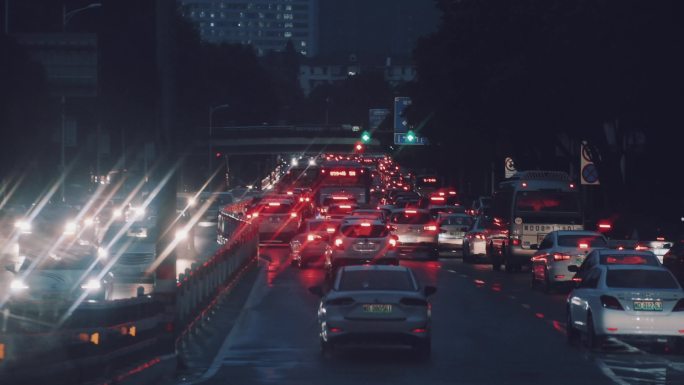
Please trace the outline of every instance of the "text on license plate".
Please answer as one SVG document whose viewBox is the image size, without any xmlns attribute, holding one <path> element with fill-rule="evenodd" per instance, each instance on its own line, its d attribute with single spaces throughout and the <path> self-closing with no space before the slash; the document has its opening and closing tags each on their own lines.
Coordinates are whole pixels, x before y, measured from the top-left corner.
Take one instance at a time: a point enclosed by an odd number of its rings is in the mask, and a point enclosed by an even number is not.
<svg viewBox="0 0 684 385">
<path fill-rule="evenodd" d="M 392 305 L 390 304 L 364 304 L 363 307 L 363 311 L 367 313 L 373 313 L 384 314 L 391 313 L 392 311 Z"/>
<path fill-rule="evenodd" d="M 663 310 L 662 301 L 633 301 L 633 307 L 634 311 L 661 311 Z"/>
</svg>

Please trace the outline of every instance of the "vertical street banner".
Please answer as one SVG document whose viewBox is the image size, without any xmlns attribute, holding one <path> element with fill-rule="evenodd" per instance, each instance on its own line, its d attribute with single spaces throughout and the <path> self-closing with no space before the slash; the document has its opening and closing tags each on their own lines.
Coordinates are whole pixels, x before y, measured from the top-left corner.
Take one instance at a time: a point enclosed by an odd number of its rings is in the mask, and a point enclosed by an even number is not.
<svg viewBox="0 0 684 385">
<path fill-rule="evenodd" d="M 395 97 L 394 104 L 394 134 L 406 134 L 409 130 L 409 126 L 407 118 L 404 116 L 404 112 L 407 107 L 411 105 L 411 99 L 408 97 Z"/>
<path fill-rule="evenodd" d="M 589 147 L 586 141 L 581 142 L 580 169 L 580 176 L 582 185 L 600 185 L 598 171 L 594 162 L 593 156 L 595 156 Z"/>
<path fill-rule="evenodd" d="M 509 157 L 506 157 L 504 163 L 505 178 L 507 179 L 510 178 L 517 172 L 513 158 Z"/>
</svg>

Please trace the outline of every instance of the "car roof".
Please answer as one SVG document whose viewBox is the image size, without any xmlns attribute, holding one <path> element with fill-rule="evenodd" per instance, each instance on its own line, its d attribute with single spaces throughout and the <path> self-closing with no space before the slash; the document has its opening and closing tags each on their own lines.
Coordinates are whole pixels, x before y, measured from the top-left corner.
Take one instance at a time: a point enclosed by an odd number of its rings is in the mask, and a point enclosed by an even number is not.
<svg viewBox="0 0 684 385">
<path fill-rule="evenodd" d="M 359 222 L 368 222 L 375 225 L 379 225 L 384 226 L 385 224 L 381 221 L 377 219 L 373 219 L 365 217 L 360 217 L 349 216 L 342 218 L 341 222 L 345 224 L 353 224 Z"/>
<path fill-rule="evenodd" d="M 430 214 L 430 211 L 425 209 L 413 208 L 396 208 L 392 210 L 393 215 L 395 213 L 397 213 L 404 212 L 408 210 L 414 211 L 417 213 Z"/>
<path fill-rule="evenodd" d="M 656 256 L 650 251 L 631 250 L 605 249 L 594 249 L 591 254 L 601 255 L 599 256 L 608 255 L 634 255 L 652 257 Z"/>
<path fill-rule="evenodd" d="M 643 270 L 664 271 L 670 271 L 663 266 L 658 266 L 639 264 L 617 264 L 613 265 L 598 265 L 607 271 L 614 270 Z"/>
<path fill-rule="evenodd" d="M 353 265 L 351 266 L 343 266 L 341 269 L 342 272 L 351 271 L 411 271 L 408 267 L 404 266 L 386 265 Z"/>
<path fill-rule="evenodd" d="M 602 234 L 598 232 L 594 231 L 582 230 L 556 230 L 551 232 L 551 233 L 555 233 L 559 236 L 569 235 L 573 235 L 602 236 Z"/>
<path fill-rule="evenodd" d="M 439 213 L 440 217 L 464 217 L 473 218 L 469 215 L 464 213 L 453 213 L 441 212 Z"/>
</svg>

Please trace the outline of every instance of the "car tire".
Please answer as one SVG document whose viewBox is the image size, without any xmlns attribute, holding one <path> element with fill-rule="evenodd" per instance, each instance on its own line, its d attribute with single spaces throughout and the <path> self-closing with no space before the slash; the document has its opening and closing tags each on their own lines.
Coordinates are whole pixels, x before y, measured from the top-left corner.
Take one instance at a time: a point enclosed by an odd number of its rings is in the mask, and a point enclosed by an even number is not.
<svg viewBox="0 0 684 385">
<path fill-rule="evenodd" d="M 335 348 L 335 346 L 333 342 L 329 341 L 324 341 L 322 338 L 320 341 L 320 350 L 322 355 L 326 358 L 330 357 L 334 354 Z"/>
<path fill-rule="evenodd" d="M 462 246 L 462 259 L 464 263 L 472 263 L 472 260 L 469 252 L 469 248 L 467 244 L 467 243 L 464 242 Z"/>
<path fill-rule="evenodd" d="M 419 342 L 414 347 L 414 351 L 416 355 L 419 359 L 427 359 L 430 357 L 431 353 L 431 341 L 432 340 L 428 339 L 427 340 Z"/>
<path fill-rule="evenodd" d="M 585 346 L 589 349 L 594 350 L 598 350 L 602 345 L 603 338 L 596 334 L 592 315 L 589 313 L 587 317 L 587 331 L 585 334 Z"/>
<path fill-rule="evenodd" d="M 534 265 L 531 272 L 531 282 L 530 286 L 533 290 L 537 289 L 539 283 L 535 276 L 534 267 Z"/>
<path fill-rule="evenodd" d="M 552 292 L 554 288 L 554 286 L 550 279 L 548 270 L 545 266 L 544 271 L 543 292 L 547 294 Z"/>
<path fill-rule="evenodd" d="M 570 345 L 574 345 L 578 343 L 581 339 L 581 334 L 579 330 L 574 327 L 572 322 L 570 309 L 566 309 L 566 342 Z"/>
<path fill-rule="evenodd" d="M 500 271 L 502 263 L 501 262 L 500 256 L 496 255 L 492 255 L 491 257 L 492 261 L 492 266 L 494 271 Z"/>
</svg>

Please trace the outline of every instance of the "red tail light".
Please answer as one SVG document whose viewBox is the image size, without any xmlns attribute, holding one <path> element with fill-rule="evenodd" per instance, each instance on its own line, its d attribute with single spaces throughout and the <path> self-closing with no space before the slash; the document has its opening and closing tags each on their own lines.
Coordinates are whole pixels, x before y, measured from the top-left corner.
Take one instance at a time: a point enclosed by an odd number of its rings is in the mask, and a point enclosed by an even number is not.
<svg viewBox="0 0 684 385">
<path fill-rule="evenodd" d="M 554 261 L 570 260 L 570 256 L 565 254 L 558 253 L 554 253 L 553 256 Z"/>
<path fill-rule="evenodd" d="M 616 310 L 624 310 L 624 309 L 618 300 L 614 297 L 606 295 L 602 295 L 600 298 L 601 303 L 604 308 Z"/>
<path fill-rule="evenodd" d="M 445 198 L 440 196 L 434 196 L 429 199 L 432 201 L 443 201 L 441 202 L 445 201 Z"/>
<path fill-rule="evenodd" d="M 291 218 L 295 218 L 297 217 L 297 213 L 296 212 L 292 212 L 291 214 L 290 212 L 290 216 Z"/>
<path fill-rule="evenodd" d="M 635 250 L 638 251 L 648 251 L 649 249 L 649 247 L 644 245 L 636 245 Z"/>
<path fill-rule="evenodd" d="M 511 244 L 514 246 L 519 246 L 521 243 L 520 239 L 514 238 L 512 239 L 511 240 Z"/>
<path fill-rule="evenodd" d="M 600 222 L 599 224 L 598 222 L 598 227 L 599 231 L 607 231 L 611 230 L 612 226 L 610 223 L 606 222 Z"/>
<path fill-rule="evenodd" d="M 590 246 L 586 243 L 579 243 L 578 247 L 581 249 L 588 249 L 589 247 Z"/>
<path fill-rule="evenodd" d="M 435 225 L 426 225 L 422 228 L 426 231 L 437 231 L 437 226 Z"/>
<path fill-rule="evenodd" d="M 333 227 L 328 227 L 327 229 L 326 227 L 326 232 L 329 233 L 333 233 L 335 232 L 335 228 Z"/>
<path fill-rule="evenodd" d="M 321 237 L 315 234 L 311 234 L 307 235 L 307 241 L 309 241 L 310 242 L 321 238 Z"/>
<path fill-rule="evenodd" d="M 339 250 L 343 250 L 343 240 L 340 238 L 336 238 L 334 242 L 334 246 Z"/>
<path fill-rule="evenodd" d="M 485 235 L 480 233 L 474 235 L 475 238 L 478 239 L 484 240 L 485 239 Z"/>
<path fill-rule="evenodd" d="M 396 248 L 397 244 L 397 239 L 393 237 L 392 236 L 389 240 L 389 248 L 392 249 Z"/>
</svg>

